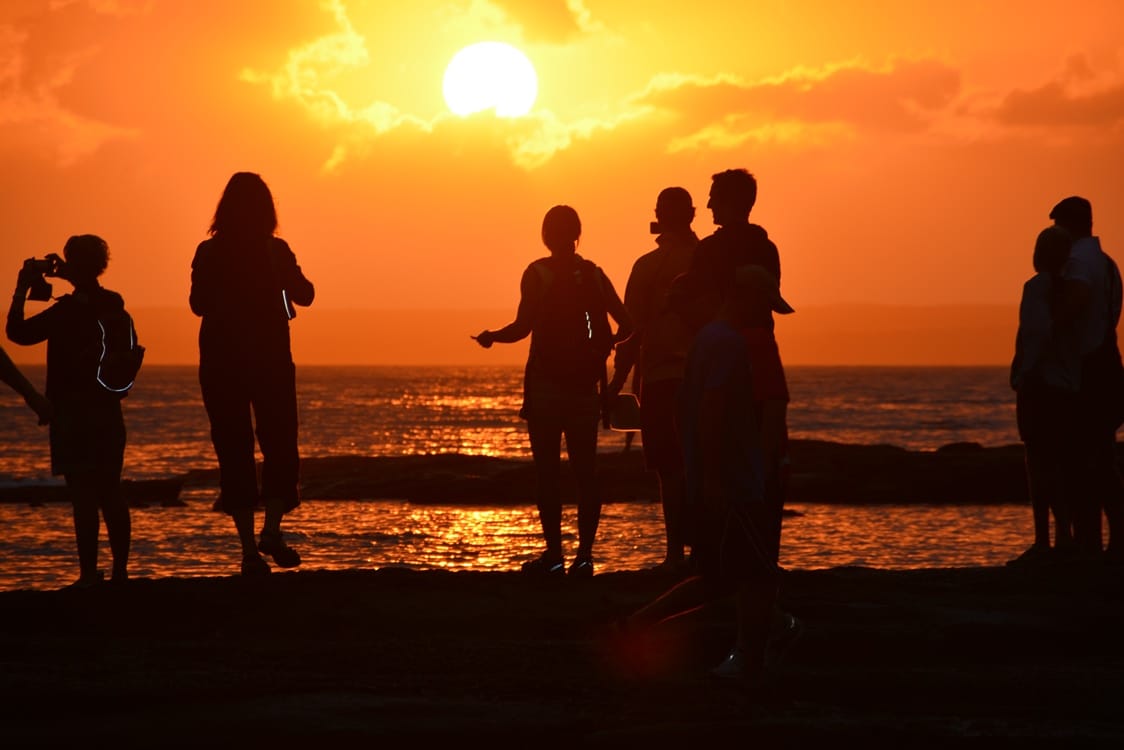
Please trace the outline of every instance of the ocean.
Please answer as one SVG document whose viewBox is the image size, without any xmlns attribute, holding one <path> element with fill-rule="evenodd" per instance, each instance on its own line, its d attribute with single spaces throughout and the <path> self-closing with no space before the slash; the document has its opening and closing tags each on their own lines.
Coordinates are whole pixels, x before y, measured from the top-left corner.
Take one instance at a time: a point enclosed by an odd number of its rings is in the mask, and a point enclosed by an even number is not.
<svg viewBox="0 0 1124 750">
<path fill-rule="evenodd" d="M 524 424 L 518 417 L 522 371 L 521 367 L 297 367 L 302 457 L 459 453 L 512 457 L 530 457 Z M 1013 398 L 1005 367 L 793 367 L 787 370 L 791 395 L 789 422 L 791 437 L 861 444 L 891 444 L 917 450 L 934 450 L 947 443 L 968 441 L 990 446 L 1016 444 Z M 287 529 L 306 557 L 302 570 L 392 566 L 509 570 L 538 553 L 541 540 L 534 506 L 494 508 L 424 505 L 387 501 L 308 501 L 287 520 Z M 803 506 L 786 523 L 783 565 L 800 568 L 864 565 L 895 568 L 1000 564 L 1023 549 L 1030 531 L 1028 507 L 903 506 Z M 129 436 L 124 478 L 162 478 L 216 466 L 194 367 L 146 366 L 124 405 Z M 135 508 L 131 570 L 135 576 L 228 575 L 237 570 L 237 550 L 229 519 L 209 509 L 213 498 L 185 492 L 186 508 Z M 7 531 L 0 541 L 0 590 L 58 587 L 77 576 L 68 506 L 56 503 L 43 506 L 0 504 L 0 522 Z M 598 572 L 652 566 L 662 558 L 662 516 L 656 503 L 619 503 L 607 505 L 597 541 Z M 0 398 L 6 433 L 0 444 L 0 482 L 50 481 L 46 432 L 13 392 Z M 623 450 L 624 434 L 603 431 L 599 450 Z M 33 382 L 43 384 L 43 367 L 25 367 Z M 564 521 L 572 538 L 575 522 L 570 509 Z M 109 565 L 103 534 L 103 560 Z"/>
</svg>

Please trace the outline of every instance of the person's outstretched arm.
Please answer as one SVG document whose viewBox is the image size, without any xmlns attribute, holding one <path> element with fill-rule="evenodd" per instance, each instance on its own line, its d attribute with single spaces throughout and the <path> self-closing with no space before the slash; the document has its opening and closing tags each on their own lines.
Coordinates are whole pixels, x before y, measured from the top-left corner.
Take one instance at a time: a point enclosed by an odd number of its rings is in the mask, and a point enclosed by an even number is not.
<svg viewBox="0 0 1124 750">
<path fill-rule="evenodd" d="M 493 343 L 514 343 L 521 340 L 530 334 L 538 310 L 541 293 L 541 284 L 538 274 L 530 265 L 524 272 L 520 284 L 521 296 L 515 320 L 497 331 L 485 330 L 473 338 L 483 347 L 490 348 Z"/>
<path fill-rule="evenodd" d="M 44 425 L 48 423 L 52 415 L 52 407 L 49 401 L 34 386 L 18 368 L 3 349 L 0 349 L 0 379 L 23 397 L 26 403 L 35 411 L 39 418 L 39 424 Z"/>
</svg>

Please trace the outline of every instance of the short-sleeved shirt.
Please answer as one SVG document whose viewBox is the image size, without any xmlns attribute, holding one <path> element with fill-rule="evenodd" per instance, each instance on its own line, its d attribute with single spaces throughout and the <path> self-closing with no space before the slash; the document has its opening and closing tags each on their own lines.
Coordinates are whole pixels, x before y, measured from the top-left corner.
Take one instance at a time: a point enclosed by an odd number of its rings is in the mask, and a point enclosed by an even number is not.
<svg viewBox="0 0 1124 750">
<path fill-rule="evenodd" d="M 1089 302 L 1078 318 L 1081 354 L 1088 354 L 1101 345 L 1110 329 L 1115 329 L 1121 313 L 1121 280 L 1118 272 L 1103 251 L 1098 237 L 1085 237 L 1074 242 L 1067 262 L 1063 270 L 1063 277 L 1082 282 L 1089 287 L 1091 294 Z"/>
</svg>

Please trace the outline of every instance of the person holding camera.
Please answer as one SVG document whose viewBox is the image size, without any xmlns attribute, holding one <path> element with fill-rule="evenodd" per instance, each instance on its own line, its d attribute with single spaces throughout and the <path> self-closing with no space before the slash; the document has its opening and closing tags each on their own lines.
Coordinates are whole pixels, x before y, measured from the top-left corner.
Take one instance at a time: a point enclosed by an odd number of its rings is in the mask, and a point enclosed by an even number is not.
<svg viewBox="0 0 1124 750">
<path fill-rule="evenodd" d="M 314 299 L 314 287 L 302 272 L 288 243 L 276 236 L 277 216 L 271 191 L 259 175 L 242 171 L 231 176 L 219 201 L 209 232 L 211 237 L 198 245 L 192 264 L 190 307 L 200 318 L 200 383 L 220 471 L 220 508 L 233 518 L 242 549 L 241 574 L 251 576 L 271 573 L 262 553 L 267 554 L 282 568 L 296 567 L 301 561 L 299 553 L 284 542 L 281 529 L 282 516 L 299 506 L 298 418 L 294 364 L 290 346 L 289 320 L 295 316 L 293 305 L 309 306 Z M 266 510 L 259 540 L 254 539 L 254 511 L 260 499 Z M 255 431 L 263 458 L 260 493 L 255 460 Z"/>
<path fill-rule="evenodd" d="M 106 526 L 113 560 L 111 581 L 126 581 L 131 537 L 131 520 L 128 506 L 120 490 L 126 435 L 120 393 L 111 392 L 98 383 L 100 347 L 99 318 L 125 309 L 122 296 L 99 285 L 98 279 L 108 265 L 108 246 L 102 238 L 90 234 L 69 237 L 61 258 L 56 254 L 26 261 L 19 273 L 5 331 L 12 342 L 26 346 L 47 341 L 46 397 L 51 405 L 49 436 L 52 474 L 63 476 L 72 505 L 80 571 L 76 586 L 87 587 L 103 580 L 97 565 L 100 510 Z M 74 285 L 73 293 L 57 298 L 51 306 L 29 318 L 25 317 L 25 299 L 50 300 L 51 288 L 44 276 L 60 277 Z"/>
</svg>

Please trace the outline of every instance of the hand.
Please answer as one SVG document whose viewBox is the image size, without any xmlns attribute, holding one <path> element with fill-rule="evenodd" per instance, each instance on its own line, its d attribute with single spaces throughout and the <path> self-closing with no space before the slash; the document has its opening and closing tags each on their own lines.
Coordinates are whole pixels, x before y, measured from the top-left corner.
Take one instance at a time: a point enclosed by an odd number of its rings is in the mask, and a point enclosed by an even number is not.
<svg viewBox="0 0 1124 750">
<path fill-rule="evenodd" d="M 41 274 L 34 268 L 33 259 L 27 259 L 24 263 L 19 272 L 17 279 L 16 291 L 17 295 L 24 294 L 28 291 Z"/>
<path fill-rule="evenodd" d="M 483 330 L 480 334 L 471 337 L 482 347 L 486 349 L 491 347 L 494 342 L 494 340 L 492 332 L 488 330 Z"/>
</svg>

